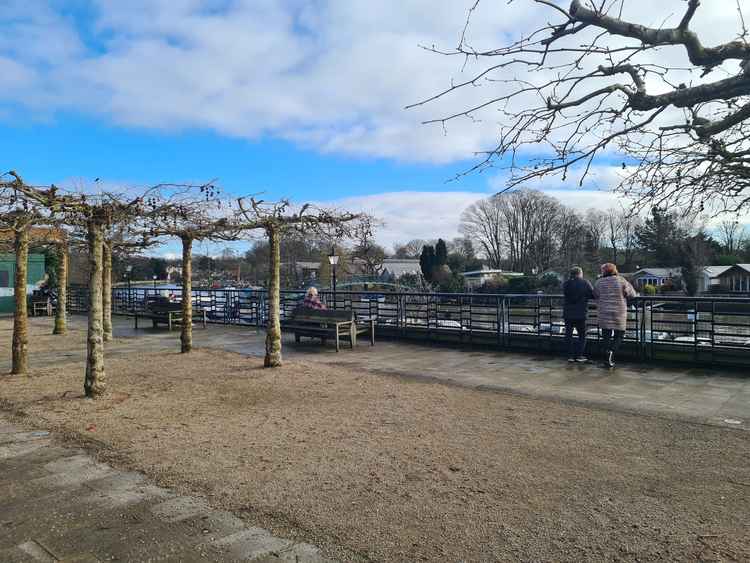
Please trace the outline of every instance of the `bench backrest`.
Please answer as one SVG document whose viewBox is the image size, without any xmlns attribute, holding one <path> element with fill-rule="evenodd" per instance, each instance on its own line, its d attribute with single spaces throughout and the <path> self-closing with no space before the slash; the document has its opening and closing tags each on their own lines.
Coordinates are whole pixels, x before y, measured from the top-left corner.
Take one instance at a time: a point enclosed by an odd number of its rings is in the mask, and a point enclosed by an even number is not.
<svg viewBox="0 0 750 563">
<path fill-rule="evenodd" d="M 293 312 L 292 321 L 298 322 L 321 323 L 330 323 L 351 321 L 354 320 L 354 312 L 350 310 L 318 310 L 304 307 L 300 307 Z"/>
<path fill-rule="evenodd" d="M 159 296 L 157 297 L 149 297 L 147 301 L 146 307 L 148 311 L 156 313 L 165 313 L 171 311 L 180 311 L 182 305 L 178 302 L 171 302 L 168 297 Z"/>
</svg>

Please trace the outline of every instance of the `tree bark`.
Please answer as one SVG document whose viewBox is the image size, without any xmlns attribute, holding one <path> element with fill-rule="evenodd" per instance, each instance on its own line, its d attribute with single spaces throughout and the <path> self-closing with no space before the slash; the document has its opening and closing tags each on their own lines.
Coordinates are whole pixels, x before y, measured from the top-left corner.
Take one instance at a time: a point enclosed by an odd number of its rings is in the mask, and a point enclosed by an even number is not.
<svg viewBox="0 0 750 563">
<path fill-rule="evenodd" d="M 105 240 L 102 244 L 102 286 L 103 338 L 106 343 L 113 339 L 112 314 L 112 247 L 110 242 Z"/>
<path fill-rule="evenodd" d="M 191 237 L 183 236 L 182 239 L 182 311 L 181 334 L 181 353 L 189 353 L 192 349 L 192 245 L 193 241 Z"/>
<path fill-rule="evenodd" d="M 269 280 L 267 297 L 268 317 L 267 324 L 266 353 L 264 361 L 264 367 L 278 367 L 282 364 L 280 313 L 280 234 L 277 228 L 268 228 L 267 232 L 269 240 L 270 253 L 269 260 Z"/>
<path fill-rule="evenodd" d="M 29 227 L 25 226 L 15 230 L 15 257 L 16 261 L 14 286 L 15 306 L 12 346 L 12 374 L 23 374 L 27 372 L 28 364 L 28 320 L 27 297 L 27 272 L 29 241 Z"/>
<path fill-rule="evenodd" d="M 84 390 L 87 397 L 95 398 L 103 394 L 106 390 L 106 376 L 104 366 L 103 306 L 102 299 L 103 261 L 103 246 L 104 230 L 102 224 L 95 220 L 90 220 L 88 226 L 88 238 L 90 271 L 89 278 L 89 311 L 87 345 L 87 358 Z"/>
<path fill-rule="evenodd" d="M 63 335 L 66 333 L 68 278 L 68 252 L 67 243 L 64 242 L 59 244 L 57 249 L 58 255 L 57 275 L 58 283 L 57 291 L 58 293 L 53 334 L 58 335 Z"/>
</svg>

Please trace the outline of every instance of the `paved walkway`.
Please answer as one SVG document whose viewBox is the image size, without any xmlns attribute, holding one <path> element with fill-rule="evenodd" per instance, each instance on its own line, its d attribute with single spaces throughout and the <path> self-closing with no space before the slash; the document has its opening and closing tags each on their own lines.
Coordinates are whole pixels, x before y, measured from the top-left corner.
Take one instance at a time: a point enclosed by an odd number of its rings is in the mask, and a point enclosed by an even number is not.
<svg viewBox="0 0 750 563">
<path fill-rule="evenodd" d="M 688 367 L 670 367 L 665 365 L 621 364 L 614 371 L 605 370 L 594 364 L 570 364 L 564 359 L 542 354 L 505 352 L 390 340 L 380 341 L 373 347 L 363 340 L 354 351 L 344 347 L 338 355 L 331 344 L 322 348 L 318 340 L 304 339 L 301 344 L 295 344 L 292 335 L 284 334 L 284 354 L 286 358 L 342 365 L 385 375 L 432 380 L 486 390 L 516 393 L 534 397 L 565 401 L 617 410 L 678 418 L 719 425 L 750 429 L 750 372 Z M 214 347 L 250 355 L 263 355 L 265 333 L 254 328 L 211 325 L 206 330 L 196 328 L 193 333 L 196 346 Z M 132 330 L 132 321 L 117 319 L 116 334 L 133 337 L 124 339 L 115 346 L 126 354 L 142 347 L 179 349 L 179 334 L 161 329 Z"/>
<path fill-rule="evenodd" d="M 570 364 L 563 358 L 540 354 L 484 350 L 390 340 L 380 341 L 373 347 L 363 340 L 353 351 L 345 347 L 337 355 L 332 344 L 322 348 L 318 340 L 304 339 L 301 344 L 295 344 L 292 335 L 284 334 L 284 354 L 286 358 L 338 365 L 385 375 L 439 381 L 483 390 L 508 392 L 624 411 L 671 417 L 750 430 L 750 367 L 747 372 L 697 367 L 671 367 L 666 365 L 622 364 L 610 372 L 592 364 Z M 132 319 L 115 317 L 115 342 L 107 346 L 110 356 L 126 356 L 148 350 L 179 349 L 179 331 L 169 332 L 165 328 L 132 330 Z M 249 327 L 210 325 L 207 329 L 195 328 L 193 332 L 195 346 L 219 348 L 249 355 L 263 355 L 265 333 Z M 59 353 L 42 354 L 31 359 L 33 363 L 53 365 L 60 360 Z M 70 321 L 81 328 L 85 327 L 85 317 L 76 316 Z M 67 356 L 84 358 L 85 349 L 68 352 Z M 32 319 L 32 322 L 52 322 L 45 319 Z"/>
<path fill-rule="evenodd" d="M 276 537 L 262 529 L 247 526 L 242 520 L 227 512 L 212 510 L 204 499 L 179 495 L 151 484 L 139 473 L 118 471 L 105 464 L 98 463 L 82 451 L 56 444 L 53 436 L 44 431 L 31 432 L 11 424 L 0 415 L 0 560 L 4 563 L 24 562 L 167 561 L 235 561 L 321 563 L 326 561 L 313 546 Z"/>
</svg>

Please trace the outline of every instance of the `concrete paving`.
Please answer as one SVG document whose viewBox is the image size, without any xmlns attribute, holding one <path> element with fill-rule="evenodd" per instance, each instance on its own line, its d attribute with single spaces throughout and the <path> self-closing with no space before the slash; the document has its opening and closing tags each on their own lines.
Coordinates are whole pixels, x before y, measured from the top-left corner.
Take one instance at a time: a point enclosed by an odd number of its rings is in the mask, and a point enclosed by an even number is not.
<svg viewBox="0 0 750 563">
<path fill-rule="evenodd" d="M 327 561 L 314 546 L 274 536 L 266 530 L 247 526 L 242 520 L 227 512 L 212 510 L 202 498 L 177 495 L 172 491 L 150 484 L 141 474 L 121 471 L 96 461 L 81 450 L 59 445 L 47 431 L 28 431 L 10 423 L 0 415 L 0 559 L 3 563 L 28 562 L 167 561 L 235 561 L 321 563 Z"/>
</svg>

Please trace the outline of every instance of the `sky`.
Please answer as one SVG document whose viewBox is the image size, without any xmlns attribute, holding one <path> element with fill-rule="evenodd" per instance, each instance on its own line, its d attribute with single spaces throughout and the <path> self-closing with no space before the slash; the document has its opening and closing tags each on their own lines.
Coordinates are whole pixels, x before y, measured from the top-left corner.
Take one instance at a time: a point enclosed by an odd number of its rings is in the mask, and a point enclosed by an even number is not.
<svg viewBox="0 0 750 563">
<path fill-rule="evenodd" d="M 456 47 L 472 0 L 191 0 L 0 0 L 0 124 L 0 168 L 17 170 L 32 184 L 91 183 L 95 177 L 111 185 L 146 186 L 162 182 L 200 182 L 215 179 L 228 195 L 262 194 L 269 199 L 285 197 L 297 202 L 311 201 L 373 213 L 385 222 L 377 237 L 385 247 L 414 238 L 457 237 L 460 214 L 468 205 L 503 188 L 503 176 L 494 170 L 454 178 L 477 162 L 476 152 L 490 148 L 498 133 L 496 119 L 458 120 L 445 127 L 421 124 L 488 95 L 481 87 L 410 111 L 404 107 L 435 94 L 473 71 L 472 62 L 430 53 L 422 46 Z M 543 9 L 531 1 L 480 3 L 467 36 L 472 45 L 486 47 L 508 42 L 537 26 Z M 575 208 L 618 206 L 618 197 L 608 191 L 615 179 L 607 163 L 599 163 L 583 188 L 557 180 L 536 185 Z M 706 29 L 715 29 L 720 13 L 709 5 Z M 684 3 L 672 1 L 672 9 L 679 14 Z M 159 252 L 174 252 L 169 245 Z"/>
</svg>

